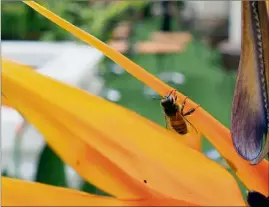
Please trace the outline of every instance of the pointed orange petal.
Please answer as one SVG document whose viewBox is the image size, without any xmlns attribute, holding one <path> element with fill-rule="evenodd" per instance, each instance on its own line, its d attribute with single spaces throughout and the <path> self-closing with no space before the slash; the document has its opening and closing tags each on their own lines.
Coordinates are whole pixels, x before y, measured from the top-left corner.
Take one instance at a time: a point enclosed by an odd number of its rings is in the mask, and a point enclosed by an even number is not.
<svg viewBox="0 0 269 207">
<path fill-rule="evenodd" d="M 49 145 L 60 155 L 63 160 L 76 169 L 78 173 L 97 186 L 121 198 L 148 198 L 153 195 L 177 199 L 200 205 L 244 205 L 240 191 L 235 180 L 227 171 L 198 152 L 185 146 L 175 134 L 170 132 L 133 112 L 72 87 L 43 76 L 31 70 L 18 68 L 7 61 L 2 61 L 2 77 L 3 93 L 14 107 L 23 114 L 25 118 L 36 126 L 44 135 Z"/>
<path fill-rule="evenodd" d="M 5 206 L 127 206 L 123 202 L 118 200 L 114 198 L 107 197 L 95 196 L 75 190 L 71 189 L 50 186 L 48 185 L 22 181 L 15 179 L 7 178 L 2 176 L 2 189 L 1 187 L 2 195 L 2 205 Z"/>
<path fill-rule="evenodd" d="M 166 205 L 181 206 L 195 206 L 195 205 L 183 201 L 163 198 L 153 198 L 142 200 L 120 200 L 112 197 L 98 196 L 93 195 L 75 190 L 60 187 L 56 187 L 48 185 L 37 183 L 19 180 L 10 178 L 2 177 L 2 206 L 150 206 L 162 206 Z"/>
<path fill-rule="evenodd" d="M 251 166 L 237 154 L 233 146 L 229 130 L 222 125 L 217 120 L 204 110 L 202 108 L 198 108 L 194 114 L 190 119 L 191 123 L 197 127 L 217 149 L 223 157 L 229 161 L 236 171 L 236 174 L 249 189 L 259 191 L 269 196 L 268 185 L 268 177 L 264 176 L 269 174 L 268 166 L 268 162 L 265 160 L 257 166 Z M 160 94 L 160 95 L 164 95 L 172 89 L 169 86 L 133 62 L 98 39 L 74 26 L 38 4 L 34 2 L 25 1 L 25 3 L 53 22 L 66 30 L 75 36 L 93 46 L 103 52 L 108 57 L 124 68 L 125 70 Z M 187 105 L 186 109 L 195 107 L 197 104 L 190 100 Z M 186 97 L 182 94 L 178 92 L 179 98 L 179 104 Z"/>
</svg>

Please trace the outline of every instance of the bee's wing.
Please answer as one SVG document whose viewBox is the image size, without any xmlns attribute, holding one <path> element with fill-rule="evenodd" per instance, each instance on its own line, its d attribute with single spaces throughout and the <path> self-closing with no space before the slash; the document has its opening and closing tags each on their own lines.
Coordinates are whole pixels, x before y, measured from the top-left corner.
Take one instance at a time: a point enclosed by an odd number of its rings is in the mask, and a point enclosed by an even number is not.
<svg viewBox="0 0 269 207">
<path fill-rule="evenodd" d="M 261 152 L 262 148 L 262 142 L 263 138 L 267 133 L 267 111 L 268 103 L 267 85 L 266 81 L 268 81 L 265 74 L 262 74 L 263 66 L 261 66 L 258 56 L 258 49 L 256 48 L 254 43 L 258 41 L 254 37 L 252 27 L 254 23 L 250 20 L 251 3 L 246 1 L 242 1 L 242 11 L 243 15 L 242 36 L 243 41 L 242 46 L 241 55 L 236 84 L 232 107 L 231 127 L 231 131 L 233 142 L 238 153 L 246 160 L 255 160 Z"/>
<path fill-rule="evenodd" d="M 199 131 L 194 127 L 194 124 L 193 126 L 189 120 L 188 121 L 186 117 L 183 117 L 186 122 L 188 130 L 188 133 L 193 133 L 191 132 L 198 134 L 196 135 L 200 135 Z"/>
<path fill-rule="evenodd" d="M 180 114 L 178 112 L 177 116 L 181 116 L 185 121 L 186 125 L 187 125 L 188 133 L 193 133 L 193 132 L 197 134 L 198 135 L 200 134 L 196 128 L 184 117 Z M 171 125 L 171 123 L 169 117 L 167 115 L 163 115 L 165 116 L 165 120 L 166 128 L 169 130 L 173 131 L 177 133 L 173 128 Z"/>
<path fill-rule="evenodd" d="M 169 130 L 173 130 L 172 126 L 171 126 L 169 117 L 166 117 L 168 116 L 164 114 L 165 120 L 165 124 L 167 129 Z"/>
</svg>

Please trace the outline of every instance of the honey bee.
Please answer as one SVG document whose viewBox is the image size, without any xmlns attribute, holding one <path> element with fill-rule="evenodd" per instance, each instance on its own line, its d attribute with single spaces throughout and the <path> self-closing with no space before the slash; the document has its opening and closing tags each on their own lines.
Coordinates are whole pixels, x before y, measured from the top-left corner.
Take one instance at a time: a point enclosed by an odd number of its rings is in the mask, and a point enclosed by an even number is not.
<svg viewBox="0 0 269 207">
<path fill-rule="evenodd" d="M 163 108 L 165 114 L 166 128 L 170 128 L 174 130 L 179 134 L 183 135 L 187 133 L 188 131 L 188 124 L 189 124 L 197 131 L 194 127 L 185 117 L 191 115 L 199 106 L 199 104 L 196 108 L 192 108 L 185 113 L 183 112 L 186 101 L 188 97 L 185 98 L 181 106 L 179 106 L 176 102 L 177 98 L 176 94 L 176 90 L 172 90 L 168 95 L 164 96 L 161 100 L 161 105 Z"/>
</svg>

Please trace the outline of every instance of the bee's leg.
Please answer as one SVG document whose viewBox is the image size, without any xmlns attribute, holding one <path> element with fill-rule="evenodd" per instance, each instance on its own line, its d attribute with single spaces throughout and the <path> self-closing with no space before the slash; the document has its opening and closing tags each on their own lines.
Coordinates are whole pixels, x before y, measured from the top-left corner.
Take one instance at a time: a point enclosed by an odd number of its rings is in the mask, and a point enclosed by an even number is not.
<svg viewBox="0 0 269 207">
<path fill-rule="evenodd" d="M 187 95 L 183 101 L 181 108 L 181 114 L 183 114 L 184 106 L 185 108 L 186 101 L 188 98 L 188 97 Z"/>
<path fill-rule="evenodd" d="M 182 115 L 184 116 L 188 116 L 192 114 L 194 111 L 195 113 L 195 110 L 199 107 L 201 106 L 199 104 L 196 108 L 192 108 L 184 114 Z"/>
<path fill-rule="evenodd" d="M 176 89 L 172 89 L 168 95 L 166 96 L 170 96 L 175 90 Z"/>
</svg>

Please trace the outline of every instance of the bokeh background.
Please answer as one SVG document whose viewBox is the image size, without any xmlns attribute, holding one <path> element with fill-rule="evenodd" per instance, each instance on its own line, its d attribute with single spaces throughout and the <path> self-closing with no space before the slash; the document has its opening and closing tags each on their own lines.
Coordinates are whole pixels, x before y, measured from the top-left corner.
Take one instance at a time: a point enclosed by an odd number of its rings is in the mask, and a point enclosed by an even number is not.
<svg viewBox="0 0 269 207">
<path fill-rule="evenodd" d="M 144 68 L 183 93 L 199 104 L 223 124 L 229 128 L 231 106 L 237 68 L 239 60 L 241 35 L 241 14 L 240 1 L 117 1 L 107 0 L 89 1 L 43 0 L 40 3 L 68 21 L 106 42 Z M 2 56 L 30 65 L 39 72 L 64 82 L 76 86 L 135 111 L 145 117 L 165 127 L 164 117 L 158 100 L 159 96 L 153 91 L 127 73 L 118 65 L 108 59 L 95 49 L 84 44 L 65 31 L 41 16 L 29 7 L 18 1 L 2 1 Z M 100 194 L 105 194 L 90 184 L 83 181 L 71 168 L 67 166 L 52 152 L 36 129 L 25 121 L 17 112 L 9 108 L 2 107 L 2 166 L 2 174 L 27 180 L 31 180 L 54 185 L 80 189 L 91 193 Z M 203 144 L 203 150 L 206 155 L 228 168 L 216 150 L 204 139 Z M 244 187 L 240 184 L 243 191 Z"/>
</svg>

